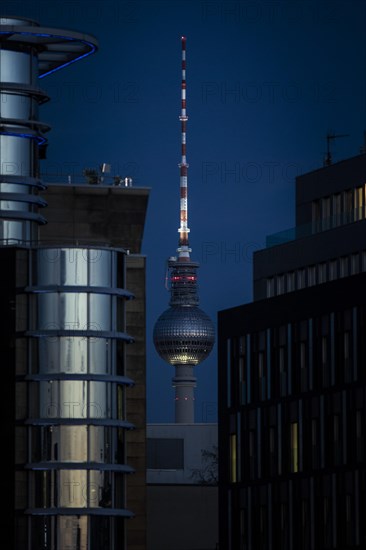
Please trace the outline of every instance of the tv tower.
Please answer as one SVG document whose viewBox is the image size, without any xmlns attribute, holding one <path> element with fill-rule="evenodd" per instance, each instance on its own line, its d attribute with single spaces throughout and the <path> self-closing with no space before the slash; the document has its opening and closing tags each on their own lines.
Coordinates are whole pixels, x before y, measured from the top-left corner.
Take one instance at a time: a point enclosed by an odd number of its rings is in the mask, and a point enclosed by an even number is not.
<svg viewBox="0 0 366 550">
<path fill-rule="evenodd" d="M 169 309 L 163 312 L 155 324 L 153 336 L 155 348 L 160 356 L 168 363 L 175 367 L 175 375 L 171 382 L 175 390 L 175 423 L 194 423 L 194 389 L 196 385 L 196 379 L 194 375 L 194 367 L 206 359 L 212 349 L 215 340 L 213 324 L 209 317 L 198 307 L 199 299 L 197 289 L 197 271 L 199 264 L 190 259 L 191 250 L 189 246 L 188 235 L 190 231 L 188 227 L 188 166 L 186 156 L 186 126 L 188 119 L 186 111 L 186 37 L 182 37 L 182 73 L 181 96 L 181 113 L 179 117 L 181 124 L 181 160 L 179 164 L 180 172 L 180 219 L 178 257 L 171 257 L 168 261 L 168 269 L 171 295 Z"/>
</svg>

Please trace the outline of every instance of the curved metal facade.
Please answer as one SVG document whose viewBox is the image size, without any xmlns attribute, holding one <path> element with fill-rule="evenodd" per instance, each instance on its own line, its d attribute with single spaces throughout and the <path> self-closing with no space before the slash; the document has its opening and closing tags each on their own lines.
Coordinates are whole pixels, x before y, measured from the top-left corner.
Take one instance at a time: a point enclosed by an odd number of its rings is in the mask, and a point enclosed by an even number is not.
<svg viewBox="0 0 366 550">
<path fill-rule="evenodd" d="M 44 218 L 38 214 L 38 208 L 45 205 L 43 200 L 35 196 L 35 192 L 42 186 L 37 177 L 37 164 L 39 144 L 45 141 L 42 133 L 49 128 L 38 121 L 38 105 L 48 98 L 38 87 L 38 60 L 33 47 L 21 48 L 18 44 L 10 45 L 2 36 L 0 54 L 0 110 L 1 120 L 0 143 L 1 156 L 0 191 L 0 239 L 4 240 L 6 244 L 33 240 L 36 236 L 36 228 L 38 223 L 44 223 Z M 0 29 L 10 21 L 14 24 L 14 20 L 2 19 Z"/>
<path fill-rule="evenodd" d="M 38 225 L 47 221 L 38 212 L 39 208 L 45 206 L 45 202 L 37 194 L 43 187 L 39 179 L 38 161 L 42 153 L 42 148 L 46 142 L 44 135 L 50 128 L 38 120 L 38 106 L 49 98 L 38 86 L 38 79 L 70 63 L 95 51 L 97 43 L 94 38 L 67 31 L 42 28 L 34 21 L 13 17 L 0 17 L 0 150 L 1 154 L 0 171 L 0 242 L 4 244 L 17 244 L 36 240 Z"/>
<path fill-rule="evenodd" d="M 31 549 L 63 550 L 67 548 L 85 550 L 111 550 L 123 545 L 123 518 L 133 515 L 124 506 L 125 501 L 123 476 L 133 470 L 125 463 L 125 430 L 133 427 L 125 416 L 125 387 L 133 383 L 125 375 L 125 344 L 133 339 L 125 333 L 125 300 L 132 295 L 123 289 L 125 280 L 124 251 L 113 249 L 59 247 L 29 249 L 27 275 L 24 288 L 18 290 L 17 304 L 18 322 L 16 337 L 17 361 L 17 403 L 16 467 L 18 530 L 17 548 L 26 548 L 25 540 L 29 541 Z"/>
</svg>

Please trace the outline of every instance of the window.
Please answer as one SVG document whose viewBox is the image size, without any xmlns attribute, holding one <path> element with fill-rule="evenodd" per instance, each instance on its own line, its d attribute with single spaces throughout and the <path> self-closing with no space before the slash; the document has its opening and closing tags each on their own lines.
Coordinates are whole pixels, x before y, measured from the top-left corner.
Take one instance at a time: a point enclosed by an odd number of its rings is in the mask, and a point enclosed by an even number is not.
<svg viewBox="0 0 366 550">
<path fill-rule="evenodd" d="M 290 432 L 291 442 L 291 473 L 295 473 L 299 471 L 299 452 L 298 429 L 298 424 L 298 422 L 291 423 L 290 428 L 291 434 Z"/>
<path fill-rule="evenodd" d="M 324 386 L 326 387 L 329 385 L 328 352 L 328 339 L 325 335 L 321 339 L 321 354 L 322 376 L 322 381 Z"/>
<path fill-rule="evenodd" d="M 246 548 L 247 530 L 247 509 L 240 509 L 240 550 L 244 550 Z"/>
<path fill-rule="evenodd" d="M 311 438 L 312 460 L 312 465 L 315 469 L 319 467 L 319 448 L 318 437 L 319 439 L 318 419 L 314 417 L 311 421 Z"/>
<path fill-rule="evenodd" d="M 362 251 L 362 271 L 365 272 L 366 270 L 366 251 Z"/>
<path fill-rule="evenodd" d="M 359 272 L 359 259 L 360 261 L 359 254 L 357 253 L 351 255 L 351 273 L 352 275 L 360 273 Z"/>
<path fill-rule="evenodd" d="M 267 279 L 267 298 L 273 297 L 275 294 L 275 290 L 274 279 L 273 277 Z"/>
<path fill-rule="evenodd" d="M 344 257 L 340 258 L 340 278 L 345 277 L 349 275 L 349 268 L 348 266 L 349 262 L 349 258 L 347 257 Z"/>
<path fill-rule="evenodd" d="M 364 205 L 364 200 L 363 191 L 364 191 L 363 187 L 359 187 L 354 189 L 354 197 L 355 221 L 360 220 L 364 218 L 364 211 L 363 213 Z"/>
<path fill-rule="evenodd" d="M 240 394 L 240 403 L 245 405 L 246 403 L 246 369 L 245 358 L 246 357 L 243 356 L 239 357 L 239 372 Z"/>
<path fill-rule="evenodd" d="M 256 475 L 256 455 L 255 442 L 256 444 L 255 431 L 250 429 L 249 434 L 249 469 L 250 479 L 255 479 Z"/>
<path fill-rule="evenodd" d="M 283 396 L 287 394 L 287 377 L 286 373 L 285 354 L 285 348 L 286 347 L 282 346 L 279 349 L 279 363 L 280 385 L 280 392 L 281 396 Z"/>
<path fill-rule="evenodd" d="M 322 199 L 321 198 L 322 212 L 322 230 L 325 230 L 330 229 L 330 225 L 331 217 L 330 208 L 331 206 L 330 197 L 326 197 Z"/>
<path fill-rule="evenodd" d="M 277 295 L 283 294 L 285 291 L 285 277 L 282 273 L 282 275 L 277 276 Z"/>
<path fill-rule="evenodd" d="M 337 260 L 331 260 L 329 263 L 329 280 L 335 280 L 337 277 Z"/>
<path fill-rule="evenodd" d="M 147 469 L 170 469 L 175 470 L 180 469 L 184 469 L 184 439 L 162 438 L 147 438 Z"/>
<path fill-rule="evenodd" d="M 319 232 L 321 228 L 320 222 L 321 220 L 321 216 L 320 201 L 318 200 L 312 202 L 312 225 L 313 233 Z"/>
<path fill-rule="evenodd" d="M 333 217 L 332 219 L 333 223 L 333 227 L 339 226 L 341 223 L 341 194 L 339 193 L 334 195 L 333 194 L 332 201 Z"/>
<path fill-rule="evenodd" d="M 334 462 L 335 466 L 339 466 L 341 462 L 341 455 L 340 432 L 340 420 L 339 415 L 334 415 L 333 418 L 333 452 Z"/>
<path fill-rule="evenodd" d="M 297 271 L 297 288 L 300 289 L 304 288 L 305 286 L 305 269 L 300 269 L 298 270 Z"/>
<path fill-rule="evenodd" d="M 265 399 L 266 397 L 266 381 L 264 369 L 265 368 L 264 361 L 264 352 L 260 351 L 258 354 L 258 366 L 259 388 L 259 394 L 261 399 Z"/>
<path fill-rule="evenodd" d="M 287 292 L 291 292 L 295 290 L 295 272 L 291 272 L 287 273 Z"/>
<path fill-rule="evenodd" d="M 237 481 L 237 438 L 236 434 L 230 434 L 230 479 L 231 483 L 236 483 Z"/>
<path fill-rule="evenodd" d="M 343 197 L 343 223 L 348 223 L 352 221 L 353 221 L 353 191 L 354 190 L 350 189 L 342 193 Z"/>
<path fill-rule="evenodd" d="M 364 460 L 363 445 L 363 417 L 362 410 L 357 410 L 356 413 L 356 453 L 357 461 L 360 462 Z"/>
<path fill-rule="evenodd" d="M 308 385 L 307 352 L 307 346 L 306 342 L 302 341 L 300 344 L 299 356 L 300 362 L 300 383 L 301 391 L 307 391 L 308 389 Z"/>
<path fill-rule="evenodd" d="M 329 497 L 323 497 L 323 542 L 324 548 L 330 548 L 331 542 L 331 505 Z"/>
<path fill-rule="evenodd" d="M 316 284 L 316 266 L 314 265 L 308 267 L 308 286 L 312 286 Z"/>
<path fill-rule="evenodd" d="M 276 429 L 274 426 L 270 426 L 269 431 L 269 441 L 270 465 L 269 463 L 270 469 L 270 475 L 276 475 L 277 456 L 276 449 Z"/>
<path fill-rule="evenodd" d="M 327 281 L 327 265 L 325 262 L 318 265 L 318 282 L 319 284 L 324 283 Z"/>
</svg>

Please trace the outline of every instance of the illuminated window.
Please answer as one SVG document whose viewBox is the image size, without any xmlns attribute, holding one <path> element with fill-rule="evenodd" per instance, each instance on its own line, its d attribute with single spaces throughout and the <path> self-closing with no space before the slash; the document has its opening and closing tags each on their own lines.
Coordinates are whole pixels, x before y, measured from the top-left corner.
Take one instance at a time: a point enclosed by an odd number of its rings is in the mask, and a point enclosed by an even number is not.
<svg viewBox="0 0 366 550">
<path fill-rule="evenodd" d="M 230 434 L 230 479 L 231 483 L 236 483 L 237 481 L 237 438 L 236 434 Z"/>
<path fill-rule="evenodd" d="M 291 423 L 290 427 L 291 433 L 290 432 L 291 442 L 291 473 L 295 473 L 299 471 L 299 453 L 298 430 L 298 422 L 293 422 L 295 423 Z"/>
<path fill-rule="evenodd" d="M 355 221 L 363 219 L 364 215 L 363 211 L 364 207 L 363 187 L 359 187 L 355 189 L 354 190 L 354 197 Z"/>
</svg>

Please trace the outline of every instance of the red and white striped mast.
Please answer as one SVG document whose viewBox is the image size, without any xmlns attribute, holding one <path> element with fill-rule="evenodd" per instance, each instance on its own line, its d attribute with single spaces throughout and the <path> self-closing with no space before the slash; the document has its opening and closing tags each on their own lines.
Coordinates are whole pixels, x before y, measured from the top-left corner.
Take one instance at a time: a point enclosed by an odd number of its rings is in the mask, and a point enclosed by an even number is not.
<svg viewBox="0 0 366 550">
<path fill-rule="evenodd" d="M 182 71 L 181 94 L 181 114 L 179 118 L 181 122 L 181 161 L 179 165 L 180 171 L 180 226 L 178 230 L 180 235 L 179 242 L 179 248 L 177 249 L 179 261 L 190 261 L 190 252 L 188 234 L 190 230 L 188 226 L 188 166 L 186 158 L 186 124 L 188 120 L 188 117 L 186 113 L 186 37 L 182 36 L 181 40 L 182 48 Z"/>
</svg>

